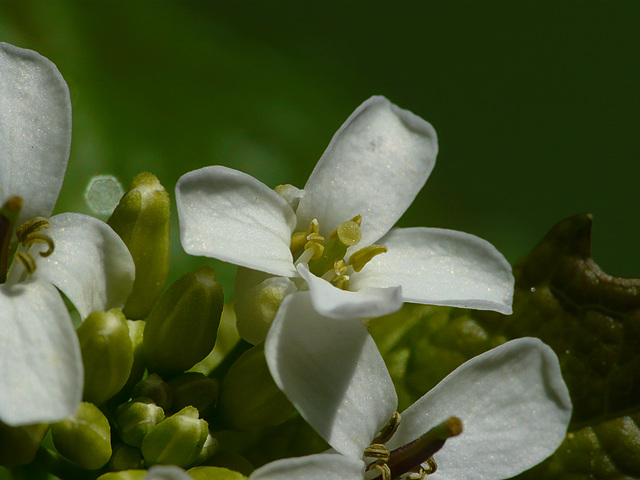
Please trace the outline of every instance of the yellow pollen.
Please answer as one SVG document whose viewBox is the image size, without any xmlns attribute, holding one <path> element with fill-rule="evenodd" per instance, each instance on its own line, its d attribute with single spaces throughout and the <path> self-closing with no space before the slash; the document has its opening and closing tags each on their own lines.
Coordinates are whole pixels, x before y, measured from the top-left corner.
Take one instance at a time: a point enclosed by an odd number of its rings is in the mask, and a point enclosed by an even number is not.
<svg viewBox="0 0 640 480">
<path fill-rule="evenodd" d="M 298 250 L 304 247 L 307 241 L 317 241 L 316 236 L 322 239 L 321 242 L 323 244 L 324 240 L 319 234 L 319 224 L 317 219 L 313 219 L 310 223 L 309 228 L 304 232 L 297 232 L 293 233 L 291 239 L 290 250 L 294 253 Z M 308 237 L 313 236 L 313 239 Z"/>
<path fill-rule="evenodd" d="M 349 263 L 353 268 L 356 272 L 360 272 L 364 267 L 371 259 L 377 255 L 385 253 L 389 250 L 384 246 L 375 245 L 371 245 L 355 252 L 351 255 L 349 259 Z"/>
</svg>

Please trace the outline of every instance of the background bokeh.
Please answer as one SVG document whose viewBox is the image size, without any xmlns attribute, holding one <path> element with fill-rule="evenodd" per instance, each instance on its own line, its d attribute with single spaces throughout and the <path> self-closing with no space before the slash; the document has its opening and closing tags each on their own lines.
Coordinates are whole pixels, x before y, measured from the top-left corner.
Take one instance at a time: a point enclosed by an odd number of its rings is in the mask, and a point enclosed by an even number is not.
<svg viewBox="0 0 640 480">
<path fill-rule="evenodd" d="M 263 2 L 3 1 L 0 5 L 0 40 L 40 52 L 56 63 L 70 86 L 74 112 L 74 138 L 69 169 L 56 211 L 91 212 L 84 199 L 84 190 L 94 175 L 112 174 L 126 186 L 139 171 L 153 171 L 172 194 L 177 178 L 190 170 L 217 163 L 245 171 L 272 187 L 287 182 L 301 187 L 337 128 L 364 99 L 379 93 L 430 121 L 439 133 L 440 153 L 431 179 L 400 223 L 404 226 L 435 226 L 468 231 L 489 240 L 513 262 L 523 256 L 556 221 L 576 213 L 594 213 L 594 258 L 610 274 L 640 277 L 640 220 L 638 182 L 640 175 L 640 68 L 640 1 L 391 2 L 370 0 L 341 2 Z M 201 261 L 182 254 L 174 207 L 172 278 L 196 267 Z M 216 267 L 229 295 L 234 269 L 209 260 Z"/>
</svg>

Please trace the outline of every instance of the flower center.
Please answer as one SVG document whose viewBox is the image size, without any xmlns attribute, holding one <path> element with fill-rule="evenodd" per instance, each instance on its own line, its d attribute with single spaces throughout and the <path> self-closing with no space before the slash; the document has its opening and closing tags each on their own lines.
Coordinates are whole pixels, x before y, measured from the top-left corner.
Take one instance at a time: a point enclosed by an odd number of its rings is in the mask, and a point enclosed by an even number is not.
<svg viewBox="0 0 640 480">
<path fill-rule="evenodd" d="M 364 452 L 364 457 L 377 459 L 368 465 L 366 471 L 377 470 L 381 473 L 372 480 L 390 480 L 398 478 L 406 474 L 410 474 L 409 478 L 417 480 L 423 479 L 427 475 L 434 473 L 438 467 L 432 456 L 443 447 L 447 439 L 459 435 L 462 431 L 462 422 L 456 417 L 451 417 L 444 422 L 433 428 L 417 439 L 390 452 L 387 449 L 385 445 L 394 435 L 400 422 L 400 416 L 396 411 L 389 422 L 374 439 L 371 444 Z"/>
<path fill-rule="evenodd" d="M 349 248 L 359 243 L 362 237 L 361 226 L 363 217 L 359 215 L 349 220 L 345 221 L 329 234 L 329 238 L 326 242 L 324 237 L 319 234 L 319 224 L 316 218 L 311 221 L 308 230 L 301 232 L 296 232 L 292 235 L 290 249 L 295 254 L 304 247 L 304 251 L 299 257 L 297 261 L 307 262 L 311 273 L 330 282 L 339 288 L 347 290 L 349 286 L 349 274 L 354 271 L 359 272 L 375 256 L 387 252 L 387 247 L 376 245 L 371 245 L 363 248 L 350 255 L 349 259 L 345 262 L 345 256 Z"/>
<path fill-rule="evenodd" d="M 5 283 L 10 262 L 11 243 L 14 231 L 23 203 L 22 197 L 14 196 L 9 198 L 5 204 L 0 208 L 0 283 Z M 39 253 L 42 257 L 46 257 L 52 254 L 54 250 L 54 244 L 53 239 L 41 231 L 44 228 L 49 228 L 49 221 L 43 217 L 36 217 L 26 222 L 16 230 L 16 237 L 19 243 L 23 246 L 27 248 L 36 243 L 47 244 L 48 250 Z M 21 262 L 28 274 L 34 273 L 37 267 L 33 256 L 27 252 L 14 252 L 14 258 Z"/>
</svg>

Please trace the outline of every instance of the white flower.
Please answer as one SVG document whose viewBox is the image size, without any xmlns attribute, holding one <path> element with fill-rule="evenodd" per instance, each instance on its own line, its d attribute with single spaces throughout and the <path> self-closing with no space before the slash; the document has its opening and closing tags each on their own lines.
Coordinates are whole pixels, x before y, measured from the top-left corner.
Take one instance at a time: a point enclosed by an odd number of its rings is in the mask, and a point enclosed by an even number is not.
<svg viewBox="0 0 640 480">
<path fill-rule="evenodd" d="M 105 223 L 85 215 L 66 213 L 49 218 L 50 226 L 28 237 L 25 245 L 18 248 L 18 255 L 35 263 L 36 271 L 29 275 L 16 257 L 7 276 L 8 250 L 0 251 L 0 274 L 5 282 L 0 285 L 0 420 L 10 426 L 55 421 L 74 413 L 81 399 L 83 384 L 83 371 L 79 345 L 68 310 L 56 287 L 66 295 L 84 319 L 92 310 L 122 307 L 133 283 L 134 265 L 126 246 Z M 0 205 L 10 204 L 16 208 L 22 203 L 21 213 L 15 222 L 17 226 L 36 216 L 48 217 L 52 212 L 64 178 L 71 143 L 71 107 L 68 88 L 55 66 L 37 53 L 2 43 L 0 47 Z M 6 247 L 16 236 L 9 231 L 7 218 L 0 218 L 0 242 Z M 55 249 L 49 256 L 42 256 L 49 248 L 48 244 L 34 243 L 34 237 L 45 236 Z"/>
<path fill-rule="evenodd" d="M 535 465 L 554 452 L 565 436 L 572 409 L 569 394 L 562 378 L 557 358 L 550 348 L 536 338 L 524 338 L 508 342 L 465 363 L 445 378 L 434 388 L 402 413 L 399 427 L 386 446 L 389 452 L 416 439 L 451 417 L 460 418 L 463 429 L 461 434 L 449 439 L 433 457 L 437 465 L 437 472 L 429 477 L 434 479 L 497 480 L 511 477 Z M 364 451 L 392 416 L 397 406 L 397 396 L 383 360 L 370 336 L 360 322 L 346 322 L 322 317 L 310 308 L 309 292 L 300 292 L 285 298 L 269 333 L 265 353 L 273 378 L 306 420 L 337 452 L 276 461 L 255 471 L 249 480 L 293 479 L 318 480 L 336 479 L 347 480 L 363 479 L 365 470 Z"/>
<path fill-rule="evenodd" d="M 211 166 L 185 174 L 177 184 L 176 195 L 183 247 L 187 253 L 216 258 L 271 275 L 294 278 L 296 286 L 280 284 L 276 287 L 287 294 L 306 283 L 317 311 L 333 318 L 371 318 L 397 311 L 403 301 L 493 310 L 510 314 L 514 282 L 510 266 L 499 252 L 486 241 L 462 232 L 431 228 L 392 228 L 411 203 L 426 181 L 434 165 L 437 152 L 436 134 L 430 124 L 408 111 L 400 109 L 382 97 L 372 97 L 360 106 L 337 132 L 313 171 L 303 190 L 288 186 L 278 189 L 279 194 L 247 174 L 220 166 Z M 298 248 L 315 235 L 327 240 L 331 231 L 356 216 L 361 216 L 360 240 L 334 259 L 346 259 L 341 272 L 330 269 L 325 273 L 324 264 L 315 272 L 308 253 L 300 255 Z M 386 247 L 387 253 L 355 261 L 351 254 L 374 243 Z M 237 288 L 246 289 L 246 283 L 254 285 L 268 277 L 239 269 Z M 347 232 L 347 241 L 358 241 L 357 232 Z M 296 241 L 292 251 L 292 234 L 297 232 L 303 243 Z"/>
</svg>

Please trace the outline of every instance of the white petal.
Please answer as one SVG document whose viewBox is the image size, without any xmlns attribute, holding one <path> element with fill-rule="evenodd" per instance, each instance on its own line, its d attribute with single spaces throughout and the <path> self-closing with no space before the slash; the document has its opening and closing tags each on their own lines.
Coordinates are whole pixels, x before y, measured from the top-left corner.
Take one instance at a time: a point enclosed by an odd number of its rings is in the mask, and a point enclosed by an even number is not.
<svg viewBox="0 0 640 480">
<path fill-rule="evenodd" d="M 439 478 L 473 480 L 485 480 L 509 478 L 537 464 L 555 451 L 565 437 L 572 410 L 569 394 L 561 375 L 557 357 L 551 349 L 535 337 L 514 340 L 474 358 L 459 367 L 402 414 L 401 425 L 389 445 L 393 448 L 419 437 L 435 425 L 451 416 L 456 416 L 462 420 L 463 431 L 459 436 L 449 439 L 443 448 L 434 457 L 438 465 Z"/>
<path fill-rule="evenodd" d="M 43 231 L 54 240 L 55 250 L 49 257 L 42 257 L 35 252 L 47 250 L 45 246 L 33 245 L 29 251 L 37 262 L 37 272 L 56 286 L 71 300 L 83 319 L 94 310 L 107 310 L 111 308 L 122 308 L 132 288 L 135 269 L 130 253 L 120 237 L 105 223 L 90 216 L 71 213 L 66 213 L 51 217 L 49 229 Z"/>
<path fill-rule="evenodd" d="M 310 273 L 306 264 L 300 263 L 297 268 L 300 274 L 308 284 L 314 308 L 321 314 L 328 317 L 338 319 L 363 319 L 374 318 L 393 313 L 399 310 L 403 305 L 402 290 L 399 286 L 384 288 L 363 288 L 358 291 L 348 291 L 337 288 L 327 281 Z"/>
<path fill-rule="evenodd" d="M 317 454 L 303 457 L 282 459 L 268 464 L 256 470 L 250 475 L 249 480 L 363 480 L 365 464 L 362 460 L 351 458 L 336 454 Z"/>
<path fill-rule="evenodd" d="M 80 404 L 83 386 L 83 370 L 79 344 L 69 314 L 59 293 L 44 280 L 31 277 L 28 281 L 17 284 L 4 284 L 0 286 L 0 421 L 12 426 L 57 421 L 74 413 Z"/>
<path fill-rule="evenodd" d="M 310 221 L 315 218 L 319 220 L 321 234 L 325 237 L 342 222 L 358 215 L 362 215 L 362 240 L 358 247 L 369 245 L 385 234 L 403 214 L 425 183 L 434 165 L 437 152 L 437 140 L 435 131 L 430 124 L 408 111 L 400 109 L 382 97 L 372 97 L 355 110 L 334 136 L 312 173 L 304 189 L 305 193 L 297 210 L 298 230 L 306 229 Z"/>
<path fill-rule="evenodd" d="M 362 458 L 363 452 L 377 433 L 389 420 L 397 407 L 397 396 L 384 362 L 375 344 L 363 325 L 358 321 L 344 321 L 327 318 L 320 315 L 312 308 L 308 291 L 288 295 L 283 302 L 269 332 L 265 345 L 265 355 L 274 380 L 310 425 L 338 452 L 356 459 Z"/>
<path fill-rule="evenodd" d="M 388 247 L 388 252 L 374 257 L 362 271 L 351 276 L 350 288 L 379 287 L 402 285 L 403 300 L 408 302 L 461 307 L 496 311 L 511 315 L 514 280 L 509 263 L 490 243 L 475 236 L 458 231 L 430 228 L 392 229 L 378 244 Z"/>
<path fill-rule="evenodd" d="M 295 276 L 292 255 L 289 249 L 291 236 L 295 227 L 295 215 L 285 199 L 254 178 L 244 173 L 221 166 L 212 166 L 190 172 L 181 177 L 176 186 L 176 199 L 181 231 L 181 240 L 184 250 L 189 254 L 211 257 L 275 275 Z"/>
<path fill-rule="evenodd" d="M 179 467 L 170 465 L 157 465 L 150 468 L 144 478 L 144 480 L 194 480 L 186 471 Z"/>
<path fill-rule="evenodd" d="M 71 106 L 68 87 L 54 64 L 34 51 L 19 48 L 0 42 L 0 203 L 4 203 L 13 194 L 23 198 L 24 204 L 19 224 L 36 215 L 50 216 L 59 193 L 68 162 L 71 139 Z"/>
</svg>

